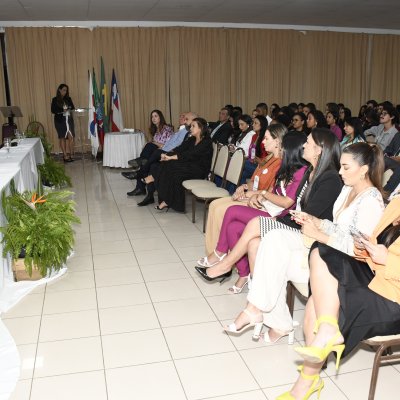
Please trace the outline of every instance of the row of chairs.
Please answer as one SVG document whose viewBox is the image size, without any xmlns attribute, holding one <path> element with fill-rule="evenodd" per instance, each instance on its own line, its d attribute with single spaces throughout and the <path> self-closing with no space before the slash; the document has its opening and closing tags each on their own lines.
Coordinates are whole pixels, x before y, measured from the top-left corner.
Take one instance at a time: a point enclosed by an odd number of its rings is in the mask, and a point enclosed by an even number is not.
<svg viewBox="0 0 400 400">
<path fill-rule="evenodd" d="M 195 223 L 196 203 L 199 200 L 204 201 L 204 205 L 203 232 L 205 232 L 209 204 L 214 200 L 220 198 L 230 196 L 230 193 L 227 189 L 228 185 L 238 186 L 241 180 L 245 161 L 245 155 L 243 150 L 230 145 L 223 145 L 214 143 L 213 148 L 212 167 L 209 180 L 185 180 L 182 184 L 186 191 L 192 194 L 192 222 Z"/>
</svg>

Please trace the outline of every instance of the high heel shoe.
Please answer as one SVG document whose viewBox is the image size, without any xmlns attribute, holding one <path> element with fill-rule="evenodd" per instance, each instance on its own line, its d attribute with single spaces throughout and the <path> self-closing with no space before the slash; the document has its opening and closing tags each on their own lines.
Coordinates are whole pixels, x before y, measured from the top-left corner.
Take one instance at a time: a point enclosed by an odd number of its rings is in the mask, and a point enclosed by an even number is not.
<svg viewBox="0 0 400 400">
<path fill-rule="evenodd" d="M 269 335 L 269 331 L 266 331 L 264 334 L 264 341 L 267 343 L 272 343 L 272 344 L 277 342 L 282 338 L 288 336 L 288 345 L 293 345 L 294 341 L 295 333 L 296 328 L 299 326 L 299 322 L 295 321 L 293 321 L 293 327 L 291 331 L 285 332 L 278 337 L 274 340 L 271 340 L 270 336 Z"/>
<path fill-rule="evenodd" d="M 308 346 L 300 347 L 296 347 L 294 350 L 299 354 L 307 361 L 313 363 L 321 363 L 328 357 L 331 352 L 336 352 L 337 359 L 336 362 L 336 371 L 339 367 L 340 359 L 343 353 L 345 346 L 344 344 L 335 344 L 342 336 L 337 321 L 334 317 L 326 315 L 319 317 L 317 321 L 314 329 L 314 333 L 316 333 L 321 323 L 327 323 L 337 328 L 337 332 L 330 338 L 324 347 Z"/>
<path fill-rule="evenodd" d="M 153 208 L 158 211 L 163 211 L 168 212 L 169 210 L 169 206 L 165 206 L 161 208 L 160 207 L 159 205 L 158 205 Z"/>
<path fill-rule="evenodd" d="M 214 248 L 213 252 L 216 257 L 217 257 L 218 261 L 214 262 L 215 263 L 210 264 L 207 256 L 203 257 L 197 261 L 198 266 L 207 268 L 215 266 L 216 264 L 224 259 L 227 254 L 228 253 L 225 253 L 220 256 L 218 254 Z"/>
<path fill-rule="evenodd" d="M 237 329 L 235 323 L 232 323 L 227 326 L 223 328 L 225 332 L 233 334 L 240 334 L 246 330 L 252 327 L 254 327 L 253 336 L 252 335 L 253 340 L 258 340 L 260 337 L 261 332 L 263 325 L 263 319 L 262 314 L 261 312 L 257 314 L 252 313 L 248 310 L 246 309 L 242 311 L 250 318 L 250 322 L 244 325 L 239 329 Z M 261 321 L 259 320 L 261 317 Z"/>
<path fill-rule="evenodd" d="M 228 289 L 230 293 L 235 294 L 240 294 L 246 286 L 247 284 L 249 289 L 250 289 L 251 280 L 250 273 L 247 277 L 247 279 L 243 285 L 242 287 L 237 287 L 239 286 L 234 285 Z"/>
<path fill-rule="evenodd" d="M 303 366 L 298 366 L 298 370 L 300 373 L 301 378 L 305 380 L 311 380 L 313 381 L 310 388 L 309 389 L 305 395 L 301 400 L 308 400 L 313 393 L 318 392 L 318 399 L 320 398 L 320 394 L 322 390 L 324 387 L 324 381 L 321 379 L 319 374 L 313 375 L 308 375 L 303 372 Z M 289 391 L 284 393 L 275 399 L 278 400 L 295 400 L 295 396 L 294 398 Z"/>
<path fill-rule="evenodd" d="M 220 284 L 222 284 L 225 279 L 229 278 L 232 274 L 232 270 L 229 270 L 229 271 L 225 273 L 215 277 L 211 277 L 208 275 L 207 274 L 207 268 L 195 266 L 195 270 L 205 279 L 208 281 L 211 281 L 216 280 L 222 278 L 220 281 Z"/>
</svg>

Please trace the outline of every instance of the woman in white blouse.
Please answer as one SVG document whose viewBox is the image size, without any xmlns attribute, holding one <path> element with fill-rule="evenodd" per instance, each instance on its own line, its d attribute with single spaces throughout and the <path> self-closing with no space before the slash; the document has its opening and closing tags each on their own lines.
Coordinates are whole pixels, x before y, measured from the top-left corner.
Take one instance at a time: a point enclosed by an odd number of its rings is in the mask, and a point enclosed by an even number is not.
<svg viewBox="0 0 400 400">
<path fill-rule="evenodd" d="M 251 117 L 245 113 L 239 117 L 238 122 L 239 128 L 241 132 L 235 144 L 236 147 L 244 149 L 243 150 L 247 159 L 250 155 L 249 154 L 249 149 L 251 142 L 251 140 L 255 132 L 253 131 L 252 126 L 253 122 Z"/>
<path fill-rule="evenodd" d="M 334 205 L 333 212 L 333 222 L 326 219 L 320 219 L 303 212 L 294 212 L 294 218 L 302 227 L 302 234 L 294 230 L 274 229 L 262 235 L 261 244 L 258 240 L 248 243 L 249 257 L 256 257 L 252 283 L 248 298 L 248 304 L 244 312 L 240 313 L 235 322 L 225 328 L 229 332 L 238 333 L 251 326 L 255 326 L 254 338 L 258 338 L 263 324 L 269 327 L 266 337 L 268 341 L 274 342 L 293 332 L 293 322 L 286 303 L 286 286 L 288 280 L 300 283 L 307 284 L 309 278 L 308 257 L 309 249 L 314 241 L 321 242 L 352 256 L 354 245 L 352 234 L 354 230 L 370 236 L 382 215 L 384 207 L 382 196 L 383 154 L 379 146 L 371 146 L 365 143 L 357 143 L 346 148 L 341 157 L 341 168 L 339 172 L 344 182 L 344 186 Z"/>
</svg>

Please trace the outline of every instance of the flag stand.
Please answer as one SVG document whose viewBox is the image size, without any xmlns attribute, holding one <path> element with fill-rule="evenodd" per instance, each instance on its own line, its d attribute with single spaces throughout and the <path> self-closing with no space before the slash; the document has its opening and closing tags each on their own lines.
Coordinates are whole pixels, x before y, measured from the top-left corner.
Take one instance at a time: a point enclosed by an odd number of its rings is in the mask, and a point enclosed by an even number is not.
<svg viewBox="0 0 400 400">
<path fill-rule="evenodd" d="M 77 117 L 77 123 L 79 120 L 79 132 L 78 139 L 80 143 L 79 147 L 81 151 L 82 159 L 83 160 L 85 160 L 85 156 L 86 152 L 85 151 L 85 147 L 83 131 L 81 126 L 81 122 L 83 118 L 88 116 L 88 108 L 75 108 L 77 109 L 73 110 L 72 109 L 73 115 Z"/>
</svg>

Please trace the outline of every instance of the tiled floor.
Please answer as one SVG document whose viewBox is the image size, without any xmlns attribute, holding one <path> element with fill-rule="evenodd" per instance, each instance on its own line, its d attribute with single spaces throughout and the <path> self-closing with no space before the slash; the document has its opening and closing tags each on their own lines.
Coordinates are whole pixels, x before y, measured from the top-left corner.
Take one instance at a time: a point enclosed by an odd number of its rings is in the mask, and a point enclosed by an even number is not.
<svg viewBox="0 0 400 400">
<path fill-rule="evenodd" d="M 198 206 L 197 224 L 192 224 L 189 216 L 173 212 L 157 213 L 152 206 L 141 208 L 136 206 L 137 198 L 127 198 L 126 193 L 133 185 L 116 170 L 103 169 L 100 164 L 78 161 L 67 167 L 73 179 L 77 210 L 82 222 L 76 229 L 75 255 L 68 261 L 69 273 L 59 281 L 35 291 L 4 316 L 4 321 L 16 340 L 22 361 L 21 378 L 11 400 L 61 400 L 190 399 L 251 400 L 272 399 L 290 387 L 297 377 L 296 366 L 301 360 L 284 340 L 273 346 L 251 341 L 250 331 L 237 338 L 222 333 L 221 325 L 230 321 L 245 306 L 246 294 L 231 295 L 226 291 L 235 278 L 222 284 L 205 282 L 194 273 L 194 260 L 203 254 L 202 214 Z M 337 375 L 331 362 L 322 375 L 325 383 L 321 399 L 338 400 L 346 399 L 357 400 L 367 398 L 373 355 L 371 351 L 360 349 L 354 356 L 343 362 Z M 400 366 L 389 365 L 380 370 L 376 400 L 396 398 L 400 387 Z M 296 301 L 296 318 L 301 321 L 304 306 L 300 301 Z M 300 328 L 295 336 L 300 342 L 303 338 Z"/>
</svg>

